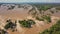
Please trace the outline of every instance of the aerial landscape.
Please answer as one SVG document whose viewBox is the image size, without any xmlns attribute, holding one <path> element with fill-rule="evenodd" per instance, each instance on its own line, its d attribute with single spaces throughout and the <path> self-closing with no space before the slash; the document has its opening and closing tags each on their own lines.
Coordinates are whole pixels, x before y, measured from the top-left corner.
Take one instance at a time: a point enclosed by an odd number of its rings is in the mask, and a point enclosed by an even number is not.
<svg viewBox="0 0 60 34">
<path fill-rule="evenodd" d="M 60 34 L 60 3 L 0 3 L 0 34 Z"/>
</svg>

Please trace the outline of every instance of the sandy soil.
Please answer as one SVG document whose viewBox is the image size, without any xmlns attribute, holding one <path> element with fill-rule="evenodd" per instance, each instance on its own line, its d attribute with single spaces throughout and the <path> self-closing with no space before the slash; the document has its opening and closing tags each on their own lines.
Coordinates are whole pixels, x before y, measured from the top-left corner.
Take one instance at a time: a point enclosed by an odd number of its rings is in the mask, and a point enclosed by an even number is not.
<svg viewBox="0 0 60 34">
<path fill-rule="evenodd" d="M 18 22 L 17 23 L 17 28 L 16 26 L 17 30 L 18 31 L 13 32 L 10 30 L 8 30 L 9 34 L 39 34 L 39 32 L 43 32 L 42 31 L 49 28 L 56 23 L 56 19 L 60 19 L 58 17 L 52 16 L 51 15 L 52 23 L 46 24 L 45 22 L 36 20 L 35 18 L 32 18 L 32 16 L 30 16 L 27 14 L 28 12 L 32 7 L 28 7 L 30 8 L 27 10 L 23 8 L 16 8 L 12 10 L 7 10 L 7 7 L 6 6 L 2 7 L 4 6 L 0 7 L 0 20 L 1 22 L 0 23 L 2 23 L 2 25 L 1 25 L 0 25 L 2 29 L 4 28 L 1 26 L 4 26 L 5 23 L 6 25 L 6 20 L 8 19 L 12 19 L 13 21 L 18 20 L 27 19 L 31 19 L 35 21 L 37 23 L 34 25 L 32 25 L 32 28 L 22 28 Z M 37 10 L 37 9 L 36 8 L 36 10 Z"/>
</svg>

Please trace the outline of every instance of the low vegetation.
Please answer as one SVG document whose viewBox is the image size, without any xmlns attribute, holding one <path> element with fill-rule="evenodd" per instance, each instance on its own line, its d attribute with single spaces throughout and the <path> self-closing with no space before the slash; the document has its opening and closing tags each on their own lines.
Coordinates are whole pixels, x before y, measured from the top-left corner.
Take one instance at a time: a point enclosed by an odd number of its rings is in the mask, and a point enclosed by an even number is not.
<svg viewBox="0 0 60 34">
<path fill-rule="evenodd" d="M 11 10 L 15 8 L 15 6 L 12 6 L 7 9 L 10 10 Z"/>
<path fill-rule="evenodd" d="M 60 6 L 55 8 L 58 10 L 60 10 Z"/>
<path fill-rule="evenodd" d="M 51 22 L 51 17 L 47 15 L 42 16 L 42 18 L 46 20 L 48 21 L 46 22 Z"/>
<path fill-rule="evenodd" d="M 48 11 L 50 11 L 49 14 L 46 10 L 50 9 L 53 8 L 52 5 L 38 5 L 40 4 L 36 5 L 32 6 L 32 9 L 30 9 L 28 14 L 30 14 L 36 18 L 36 20 L 43 21 L 48 21 L 46 22 L 51 23 L 51 20 L 50 13 L 54 14 L 54 13 L 59 11 L 57 10 L 60 10 L 60 7 L 55 8 L 57 9 L 59 9 L 54 11 L 53 9 Z M 47 29 L 41 33 L 38 34 L 60 34 L 60 21 L 59 19 L 55 25 L 54 25 L 49 29 Z M 34 26 L 35 22 L 36 21 L 29 19 L 27 20 L 20 20 L 18 21 L 21 26 L 27 28 L 31 28 L 33 24 Z M 6 21 L 7 23 L 4 27 L 6 30 L 11 29 L 14 31 L 14 28 L 15 30 L 17 23 L 16 25 L 17 22 L 16 21 L 14 22 L 10 21 L 12 20 L 10 19 Z M 13 5 L 9 5 L 11 6 L 8 6 L 8 10 L 11 10 L 15 8 L 15 4 L 13 7 Z M 23 6 L 22 7 L 19 3 L 18 8 L 22 8 L 27 9 L 29 8 L 26 6 L 27 7 Z M 0 33 L 5 34 L 5 31 L 3 30 L 0 31 L 2 32 Z M 47 13 L 44 12 L 46 11 Z M 1 7 L 1 3 L 0 5 Z M 37 9 L 36 10 L 36 8 L 37 8 Z M 53 11 L 52 12 L 52 10 L 53 10 Z M 47 15 L 48 14 L 50 15 Z M 39 18 L 39 16 L 40 16 L 40 17 Z"/>
<path fill-rule="evenodd" d="M 51 6 L 40 6 L 39 10 L 41 11 L 42 10 L 46 11 L 47 10 L 51 8 Z"/>
<path fill-rule="evenodd" d="M 46 30 L 39 34 L 60 34 L 60 20 L 58 20 L 56 24 L 51 27 L 51 28 Z"/>
<path fill-rule="evenodd" d="M 29 19 L 30 20 L 24 20 L 20 21 L 19 19 L 19 24 L 20 22 L 21 26 L 29 28 L 31 28 L 31 25 L 34 25 L 36 23 L 34 21 Z"/>
<path fill-rule="evenodd" d="M 40 18 L 38 17 L 35 18 L 40 21 L 45 21 L 46 20 L 49 24 L 51 21 L 51 17 L 47 15 L 45 15 L 41 17 Z"/>
<path fill-rule="evenodd" d="M 44 19 L 42 18 L 36 17 L 36 19 L 40 21 L 44 21 Z"/>
<path fill-rule="evenodd" d="M 0 29 L 0 34 L 8 34 L 8 32 L 4 30 Z"/>
<path fill-rule="evenodd" d="M 6 21 L 8 22 L 7 23 L 4 28 L 6 29 L 10 29 L 8 28 L 13 29 L 16 27 L 16 23 L 14 24 L 10 19 Z"/>
</svg>

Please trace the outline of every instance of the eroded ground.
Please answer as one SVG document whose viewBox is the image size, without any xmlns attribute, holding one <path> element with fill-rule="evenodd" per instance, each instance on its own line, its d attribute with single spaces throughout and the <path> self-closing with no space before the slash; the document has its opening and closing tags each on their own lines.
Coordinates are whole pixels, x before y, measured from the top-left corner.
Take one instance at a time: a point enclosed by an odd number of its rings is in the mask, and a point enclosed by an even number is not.
<svg viewBox="0 0 60 34">
<path fill-rule="evenodd" d="M 39 34 L 39 32 L 43 32 L 42 31 L 49 28 L 56 23 L 56 22 L 60 17 L 58 17 L 59 15 L 59 13 L 55 14 L 54 13 L 51 17 L 52 22 L 48 24 L 42 21 L 39 21 L 34 18 L 30 15 L 28 13 L 29 10 L 33 8 L 31 5 L 25 5 L 27 6 L 21 5 L 28 8 L 27 9 L 25 8 L 18 8 L 18 5 L 16 5 L 16 7 L 12 10 L 8 10 L 8 7 L 6 7 L 11 5 L 5 5 L 7 6 L 2 5 L 0 8 L 0 24 L 1 22 L 0 28 L 5 29 L 3 28 L 6 23 L 7 18 L 8 19 L 12 19 L 13 23 L 15 20 L 19 20 L 30 19 L 34 20 L 36 23 L 35 25 L 32 25 L 32 28 L 25 28 L 20 26 L 18 22 L 17 24 L 17 28 L 16 26 L 17 30 L 18 31 L 13 32 L 10 30 L 6 30 L 10 33 L 8 34 Z M 36 11 L 38 11 L 36 7 L 35 6 Z M 48 9 L 47 11 L 49 11 Z M 13 6 L 14 6 L 14 5 L 13 4 Z"/>
</svg>

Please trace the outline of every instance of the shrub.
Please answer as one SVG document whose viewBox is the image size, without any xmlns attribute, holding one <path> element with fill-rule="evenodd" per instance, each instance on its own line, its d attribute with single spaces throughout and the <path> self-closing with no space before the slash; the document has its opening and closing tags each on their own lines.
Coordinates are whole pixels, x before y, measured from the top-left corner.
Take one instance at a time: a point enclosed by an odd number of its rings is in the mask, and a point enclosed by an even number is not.
<svg viewBox="0 0 60 34">
<path fill-rule="evenodd" d="M 60 10 L 60 7 L 55 8 L 58 10 Z"/>
<path fill-rule="evenodd" d="M 49 11 L 53 14 L 54 14 L 54 11 Z"/>
<path fill-rule="evenodd" d="M 34 21 L 29 19 L 30 20 L 26 20 L 20 21 L 19 19 L 19 24 L 20 22 L 21 26 L 29 28 L 32 27 L 30 26 L 36 23 Z"/>
<path fill-rule="evenodd" d="M 0 30 L 0 34 L 8 34 L 8 32 L 4 30 Z"/>
<path fill-rule="evenodd" d="M 45 5 L 41 5 L 43 6 L 38 7 L 41 12 L 41 10 L 45 11 L 51 8 L 53 6 L 46 5 L 48 6 Z"/>
<path fill-rule="evenodd" d="M 36 23 L 32 20 L 30 18 L 29 20 L 28 18 L 28 22 L 32 24 L 32 25 Z"/>
<path fill-rule="evenodd" d="M 39 34 L 60 34 L 60 20 L 58 20 L 56 24 L 51 27 L 51 28 L 46 30 Z"/>
<path fill-rule="evenodd" d="M 12 29 L 16 27 L 16 23 L 15 25 L 11 20 L 7 20 L 8 23 L 6 24 L 4 28 L 7 29 L 11 28 Z"/>
<path fill-rule="evenodd" d="M 43 18 L 49 22 L 51 22 L 51 17 L 46 15 L 44 15 Z"/>
<path fill-rule="evenodd" d="M 44 21 L 44 19 L 42 18 L 36 17 L 36 19 L 40 21 Z"/>
<path fill-rule="evenodd" d="M 11 10 L 15 8 L 15 6 L 12 6 L 7 9 L 10 10 Z"/>
</svg>

